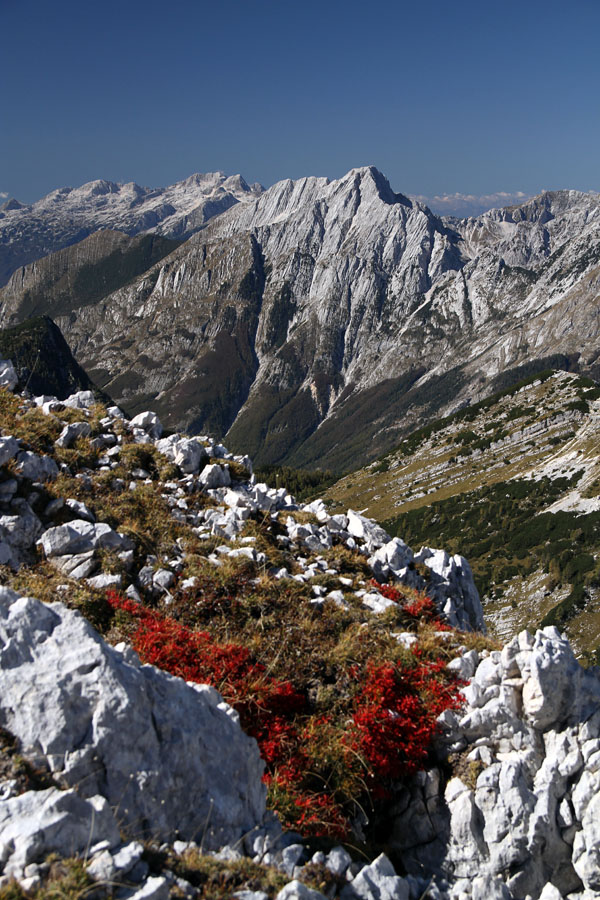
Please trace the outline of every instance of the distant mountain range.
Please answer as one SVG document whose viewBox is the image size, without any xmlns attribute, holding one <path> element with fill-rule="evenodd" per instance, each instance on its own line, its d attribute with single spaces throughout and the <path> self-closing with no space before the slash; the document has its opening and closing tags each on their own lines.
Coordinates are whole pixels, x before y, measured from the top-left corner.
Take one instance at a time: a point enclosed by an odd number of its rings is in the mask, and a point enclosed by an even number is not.
<svg viewBox="0 0 600 900">
<path fill-rule="evenodd" d="M 14 324 L 33 314 L 53 317 L 92 380 L 133 413 L 151 405 L 169 426 L 225 434 L 230 447 L 247 449 L 259 463 L 284 463 L 349 471 L 397 445 L 402 436 L 423 423 L 475 401 L 539 366 L 599 373 L 600 196 L 573 191 L 546 192 L 522 204 L 467 219 L 439 218 L 422 204 L 394 191 L 375 167 L 355 169 L 337 181 L 314 177 L 280 182 L 267 190 L 224 175 L 196 176 L 161 192 L 97 181 L 75 191 L 59 191 L 29 208 L 3 208 L 0 231 L 3 272 L 22 261 L 0 294 L 2 325 Z M 28 260 L 58 248 L 62 251 L 22 266 Z M 77 227 L 89 237 L 75 244 Z"/>
<path fill-rule="evenodd" d="M 146 188 L 135 183 L 119 184 L 103 180 L 96 180 L 75 189 L 65 187 L 54 191 L 32 205 L 25 205 L 14 199 L 7 200 L 0 208 L 0 285 L 4 284 L 16 269 L 51 253 L 78 242 L 99 229 L 117 229 L 129 235 L 150 231 L 173 238 L 190 236 L 210 219 L 244 199 L 260 194 L 263 190 L 261 185 L 248 186 L 241 175 L 226 177 L 222 172 L 204 174 L 197 174 L 166 188 Z"/>
</svg>

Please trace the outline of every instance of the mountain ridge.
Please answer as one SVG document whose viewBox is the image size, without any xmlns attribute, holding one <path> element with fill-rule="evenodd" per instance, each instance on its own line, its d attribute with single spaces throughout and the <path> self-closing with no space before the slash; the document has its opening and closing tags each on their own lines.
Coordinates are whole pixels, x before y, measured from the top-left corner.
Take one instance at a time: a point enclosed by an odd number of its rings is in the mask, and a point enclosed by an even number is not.
<svg viewBox="0 0 600 900">
<path fill-rule="evenodd" d="M 373 167 L 361 167 L 336 180 L 315 177 L 282 181 L 215 216 L 187 241 L 134 280 L 93 304 L 80 305 L 75 297 L 70 312 L 56 318 L 75 354 L 93 377 L 131 411 L 151 402 L 170 426 L 226 433 L 233 447 L 247 447 L 260 464 L 322 465 L 341 471 L 356 467 L 355 456 L 366 462 L 392 447 L 402 433 L 486 395 L 495 376 L 539 357 L 578 354 L 580 369 L 594 375 L 600 337 L 596 309 L 600 271 L 600 197 L 573 191 L 549 192 L 515 207 L 464 220 L 443 220 L 417 201 L 393 192 L 386 178 Z M 18 296 L 7 302 L 6 288 L 0 295 L 4 315 L 21 316 Z M 353 449 L 345 449 L 344 422 L 356 420 Z M 43 313 L 53 316 L 52 297 Z"/>
<path fill-rule="evenodd" d="M 43 256 L 75 243 L 97 230 L 109 227 L 133 235 L 150 230 L 167 237 L 179 238 L 190 235 L 213 216 L 264 189 L 258 184 L 249 186 L 240 175 L 226 176 L 223 172 L 198 173 L 165 188 L 145 188 L 133 182 L 121 184 L 101 179 L 89 182 L 77 188 L 66 187 L 57 189 L 32 204 L 26 205 L 10 199 L 0 209 L 0 285 L 4 284 L 15 270 Z"/>
</svg>

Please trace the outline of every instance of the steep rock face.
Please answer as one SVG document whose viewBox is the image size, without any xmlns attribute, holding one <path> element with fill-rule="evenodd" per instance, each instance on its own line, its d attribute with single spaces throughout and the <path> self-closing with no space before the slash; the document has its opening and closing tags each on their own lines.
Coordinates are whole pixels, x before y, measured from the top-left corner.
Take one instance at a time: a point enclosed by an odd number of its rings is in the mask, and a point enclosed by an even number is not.
<svg viewBox="0 0 600 900">
<path fill-rule="evenodd" d="M 243 235 L 239 239 L 189 245 L 184 255 L 182 247 L 141 280 L 94 305 L 77 310 L 68 317 L 58 317 L 58 325 L 68 333 L 71 347 L 78 358 L 84 360 L 91 377 L 132 412 L 144 409 L 150 398 L 157 398 L 154 406 L 167 424 L 174 424 L 184 419 L 194 432 L 206 427 L 220 434 L 227 430 L 247 396 L 258 366 L 255 345 L 265 279 L 263 255 L 253 236 Z"/>
<path fill-rule="evenodd" d="M 5 327 L 40 313 L 53 316 L 68 314 L 72 309 L 93 303 L 140 275 L 178 246 L 179 242 L 151 234 L 131 238 L 120 231 L 102 230 L 72 246 L 51 254 L 17 270 L 0 293 L 0 320 Z"/>
<path fill-rule="evenodd" d="M 107 400 L 108 396 L 98 389 L 74 358 L 58 327 L 46 315 L 29 319 L 22 324 L 0 330 L 0 356 L 13 361 L 18 386 L 39 394 L 51 392 L 62 400 L 78 390 L 94 391 L 98 397 Z"/>
<path fill-rule="evenodd" d="M 149 231 L 171 237 L 179 238 L 193 233 L 210 219 L 237 203 L 262 191 L 260 184 L 249 187 L 240 175 L 227 177 L 222 172 L 194 175 L 166 188 L 150 189 L 133 183 L 119 184 L 103 180 L 93 181 L 75 189 L 66 187 L 56 190 L 29 207 L 11 200 L 0 208 L 0 285 L 4 284 L 15 270 L 43 256 L 78 242 L 99 229 L 117 228 L 131 235 Z"/>
<path fill-rule="evenodd" d="M 172 396 L 183 391 L 194 396 L 199 368 L 186 374 L 166 370 L 148 339 L 148 328 L 165 327 L 164 340 L 178 348 L 178 325 L 193 333 L 196 347 L 230 339 L 232 306 L 237 306 L 234 292 L 252 295 L 257 314 L 250 343 L 255 369 L 250 383 L 239 389 L 240 377 L 228 376 L 219 388 L 226 393 L 229 419 L 219 418 L 228 427 L 242 409 L 231 440 L 244 436 L 251 451 L 259 452 L 268 442 L 270 459 L 280 458 L 312 433 L 349 381 L 375 386 L 392 375 L 409 384 L 415 380 L 420 352 L 407 355 L 389 371 L 389 361 L 378 369 L 377 359 L 393 355 L 397 325 L 415 308 L 440 272 L 461 265 L 455 237 L 426 208 L 392 192 L 384 178 L 375 169 L 355 170 L 338 182 L 316 179 L 280 183 L 248 206 L 248 214 L 239 217 L 230 211 L 136 283 L 112 295 L 96 307 L 87 307 L 59 320 L 75 352 L 93 374 L 100 369 L 120 374 L 142 353 L 154 361 L 152 368 L 136 362 L 136 372 L 169 424 L 182 424 L 182 405 Z M 184 422 L 196 428 L 215 426 L 204 403 L 200 417 L 194 409 Z M 123 334 L 135 339 L 131 354 L 114 354 L 111 339 L 123 340 Z M 202 333 L 193 320 L 210 302 L 211 320 Z M 249 241 L 260 264 L 247 262 Z M 109 389 L 126 404 L 129 398 L 111 385 Z M 174 365 L 172 348 L 167 369 Z"/>
<path fill-rule="evenodd" d="M 151 402 L 170 426 L 229 431 L 229 444 L 254 455 L 258 462 L 282 462 L 350 469 L 392 447 L 404 432 L 438 414 L 447 412 L 487 393 L 493 377 L 520 364 L 558 353 L 576 356 L 581 367 L 594 373 L 599 339 L 596 310 L 600 275 L 600 201 L 597 195 L 568 191 L 542 194 L 522 206 L 493 211 L 475 219 L 442 221 L 420 204 L 394 192 L 376 168 L 355 169 L 337 181 L 318 178 L 284 181 L 215 217 L 202 231 L 130 284 L 94 303 L 71 310 L 58 321 L 75 353 L 99 383 L 132 410 Z"/>
<path fill-rule="evenodd" d="M 484 248 L 493 249 L 496 254 L 504 259 L 507 265 L 534 268 L 541 264 L 567 240 L 579 233 L 589 225 L 600 221 L 600 198 L 598 194 L 568 190 L 558 191 L 547 191 L 518 206 L 491 210 L 477 217 L 463 220 L 452 220 L 463 238 L 468 255 L 472 257 L 478 256 Z"/>
</svg>

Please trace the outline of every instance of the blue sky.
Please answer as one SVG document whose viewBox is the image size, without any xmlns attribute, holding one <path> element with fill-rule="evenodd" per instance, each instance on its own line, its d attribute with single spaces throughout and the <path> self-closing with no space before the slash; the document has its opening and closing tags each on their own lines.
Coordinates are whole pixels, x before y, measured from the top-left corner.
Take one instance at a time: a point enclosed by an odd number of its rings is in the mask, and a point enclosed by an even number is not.
<svg viewBox="0 0 600 900">
<path fill-rule="evenodd" d="M 444 195 L 470 195 L 471 203 L 503 193 L 507 203 L 516 191 L 529 196 L 544 188 L 599 189 L 600 103 L 599 0 L 504 0 L 440 2 L 291 0 L 143 0 L 0 0 L 0 43 L 4 87 L 0 93 L 0 192 L 29 203 L 55 188 L 101 178 L 156 186 L 168 184 L 199 171 L 220 170 L 266 184 L 311 174 L 338 177 L 354 166 L 374 164 L 388 176 L 395 190 L 430 199 L 435 207 L 452 206 Z"/>
</svg>

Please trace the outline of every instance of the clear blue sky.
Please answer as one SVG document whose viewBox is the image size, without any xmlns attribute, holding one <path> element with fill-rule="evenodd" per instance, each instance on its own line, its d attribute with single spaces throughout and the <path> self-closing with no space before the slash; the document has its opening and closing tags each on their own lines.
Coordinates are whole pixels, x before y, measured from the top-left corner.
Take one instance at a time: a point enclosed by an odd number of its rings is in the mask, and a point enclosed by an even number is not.
<svg viewBox="0 0 600 900">
<path fill-rule="evenodd" d="M 54 188 L 102 178 L 160 187 L 199 171 L 221 170 L 269 185 L 280 179 L 314 174 L 338 177 L 354 166 L 374 164 L 389 177 L 394 190 L 431 197 L 444 193 L 493 194 L 497 191 L 535 193 L 544 188 L 600 189 L 600 4 L 599 0 L 456 0 L 452 2 L 410 0 L 303 0 L 161 0 L 0 0 L 0 54 L 4 82 L 0 95 L 0 192 L 30 203 Z"/>
</svg>

